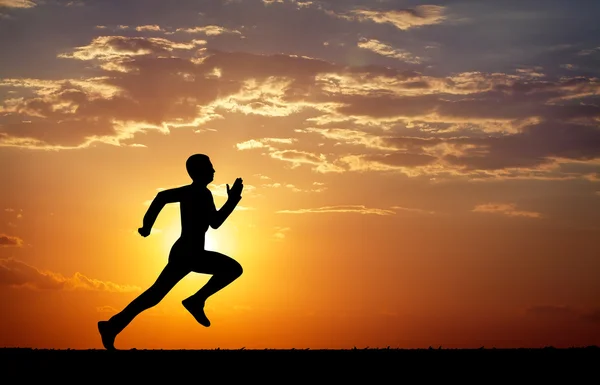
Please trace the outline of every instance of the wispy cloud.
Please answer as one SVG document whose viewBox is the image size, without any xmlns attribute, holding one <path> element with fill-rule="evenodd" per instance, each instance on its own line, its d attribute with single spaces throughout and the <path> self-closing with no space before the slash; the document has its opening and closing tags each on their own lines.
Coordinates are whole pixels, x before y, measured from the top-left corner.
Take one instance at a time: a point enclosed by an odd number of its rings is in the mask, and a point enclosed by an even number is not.
<svg viewBox="0 0 600 385">
<path fill-rule="evenodd" d="M 395 48 L 388 44 L 382 42 L 376 39 L 361 38 L 357 44 L 358 47 L 364 49 L 369 50 L 380 55 L 388 57 L 409 63 L 417 64 L 422 62 L 423 58 L 416 56 L 405 50 L 399 48 Z"/>
<path fill-rule="evenodd" d="M 103 305 L 105 306 L 100 306 L 96 308 L 96 311 L 102 313 L 117 313 L 118 311 L 117 309 L 113 307 L 108 305 Z"/>
<path fill-rule="evenodd" d="M 259 139 L 253 139 L 236 144 L 237 150 L 245 150 L 258 148 L 262 148 L 275 149 L 270 144 L 291 144 L 297 140 L 293 138 L 263 138 Z"/>
<path fill-rule="evenodd" d="M 446 18 L 444 14 L 445 7 L 436 5 L 421 5 L 411 9 L 387 10 L 355 9 L 345 13 L 336 13 L 332 11 L 327 11 L 328 14 L 349 20 L 355 20 L 360 22 L 364 22 L 368 21 L 383 24 L 390 24 L 401 30 L 406 30 L 419 27 L 442 23 Z"/>
<path fill-rule="evenodd" d="M 291 163 L 291 167 L 295 168 L 305 164 L 314 166 L 316 171 L 322 173 L 334 173 L 345 172 L 344 168 L 331 162 L 327 159 L 327 155 L 323 154 L 317 154 L 305 151 L 291 150 L 276 150 L 269 154 L 272 158 L 277 159 Z"/>
<path fill-rule="evenodd" d="M 392 210 L 373 208 L 369 208 L 363 205 L 339 205 L 337 206 L 328 206 L 317 208 L 312 208 L 292 210 L 282 210 L 276 211 L 276 213 L 293 214 L 300 214 L 323 213 L 354 213 L 366 215 L 393 215 L 396 213 Z"/>
<path fill-rule="evenodd" d="M 183 32 L 192 34 L 196 33 L 200 33 L 209 36 L 213 36 L 225 34 L 236 34 L 241 35 L 240 31 L 233 29 L 229 29 L 221 26 L 211 25 L 206 26 L 200 26 L 184 28 L 179 28 L 175 31 L 179 32 Z"/>
<path fill-rule="evenodd" d="M 392 206 L 391 209 L 399 211 L 415 213 L 420 214 L 426 214 L 431 215 L 435 214 L 435 211 L 415 208 L 411 208 L 399 206 Z"/>
<path fill-rule="evenodd" d="M 95 59 L 107 61 L 128 57 L 170 52 L 174 50 L 190 50 L 200 45 L 207 44 L 202 40 L 193 40 L 185 43 L 172 41 L 164 38 L 148 37 L 103 36 L 94 39 L 89 45 L 78 47 L 71 53 L 58 54 L 58 58 L 67 58 L 83 60 L 90 60 Z"/>
<path fill-rule="evenodd" d="M 35 1 L 27 0 L 0 0 L 0 8 L 4 7 L 9 8 L 31 8 L 36 6 L 37 5 Z"/>
<path fill-rule="evenodd" d="M 273 235 L 276 240 L 283 240 L 286 236 L 286 235 L 291 229 L 288 227 L 282 227 L 278 226 L 276 227 L 275 228 L 275 232 Z"/>
<path fill-rule="evenodd" d="M 518 210 L 515 204 L 503 203 L 488 203 L 478 205 L 471 211 L 475 212 L 484 213 L 499 214 L 514 217 L 542 218 L 542 214 L 538 212 Z"/>
<path fill-rule="evenodd" d="M 107 281 L 102 281 L 88 277 L 78 272 L 71 277 L 65 277 L 58 273 L 39 269 L 17 259 L 10 258 L 6 259 L 0 259 L 0 286 L 20 287 L 43 290 L 81 290 L 96 291 L 119 292 L 136 292 L 140 290 L 138 286 L 122 285 Z"/>
<path fill-rule="evenodd" d="M 135 27 L 136 32 L 137 31 L 155 31 L 159 32 L 164 30 L 158 25 L 142 25 Z"/>
<path fill-rule="evenodd" d="M 234 144 L 239 151 L 257 150 L 294 168 L 307 167 L 320 173 L 369 172 L 399 172 L 412 177 L 425 175 L 436 178 L 465 177 L 476 180 L 529 179 L 564 180 L 590 177 L 589 169 L 564 166 L 584 162 L 591 165 L 600 157 L 600 132 L 594 127 L 600 117 L 600 106 L 585 101 L 600 92 L 600 83 L 596 78 L 581 76 L 554 78 L 547 76 L 536 66 L 520 68 L 513 73 L 464 72 L 446 76 L 436 76 L 376 66 L 348 67 L 316 59 L 292 55 L 262 55 L 204 50 L 204 40 L 172 41 L 167 39 L 101 35 L 85 45 L 65 53 L 60 57 L 88 61 L 100 67 L 95 77 L 57 80 L 18 78 L 1 79 L 0 85 L 10 91 L 0 105 L 0 146 L 6 146 L 56 150 L 87 147 L 97 142 L 120 146 L 142 146 L 135 134 L 152 130 L 167 134 L 173 129 L 200 129 L 206 124 L 238 114 L 268 118 L 297 117 L 307 112 L 306 126 L 290 128 L 274 137 L 257 137 Z M 391 127 L 405 127 L 413 132 L 401 134 Z M 382 46 L 372 39 L 364 42 L 374 49 Z M 309 135 L 320 135 L 318 147 Z"/>
<path fill-rule="evenodd" d="M 17 236 L 13 236 L 5 234 L 0 234 L 0 247 L 21 247 L 23 244 L 23 240 Z"/>
</svg>

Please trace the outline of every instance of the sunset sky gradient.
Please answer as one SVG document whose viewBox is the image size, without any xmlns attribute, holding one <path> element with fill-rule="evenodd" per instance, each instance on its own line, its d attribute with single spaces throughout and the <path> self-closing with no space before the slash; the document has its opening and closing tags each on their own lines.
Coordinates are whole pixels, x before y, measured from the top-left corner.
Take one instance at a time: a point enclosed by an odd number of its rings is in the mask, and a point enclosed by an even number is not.
<svg viewBox="0 0 600 385">
<path fill-rule="evenodd" d="M 218 208 L 226 201 L 226 184 L 242 176 L 245 187 L 240 204 L 221 229 L 207 231 L 208 247 L 237 259 L 245 274 L 206 303 L 211 328 L 200 327 L 180 304 L 209 278 L 191 273 L 156 307 L 142 314 L 117 338 L 116 347 L 145 349 L 421 347 L 558 347 L 600 345 L 600 1 L 503 0 L 419 2 L 415 1 L 177 0 L 0 0 L 0 333 L 0 347 L 102 348 L 95 322 L 109 318 L 155 281 L 180 230 L 177 204 L 163 208 L 148 239 L 136 233 L 149 204 L 158 191 L 190 183 L 184 163 L 192 153 L 209 154 L 217 173 L 210 187 Z"/>
</svg>

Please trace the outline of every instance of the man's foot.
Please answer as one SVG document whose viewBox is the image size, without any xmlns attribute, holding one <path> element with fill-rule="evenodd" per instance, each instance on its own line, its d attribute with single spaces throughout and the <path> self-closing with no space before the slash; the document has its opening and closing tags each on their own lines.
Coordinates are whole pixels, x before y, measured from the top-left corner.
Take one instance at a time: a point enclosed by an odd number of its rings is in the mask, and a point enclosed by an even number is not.
<svg viewBox="0 0 600 385">
<path fill-rule="evenodd" d="M 206 327 L 210 327 L 210 321 L 205 314 L 204 309 L 204 301 L 199 301 L 192 298 L 188 298 L 182 301 L 183 306 L 190 312 L 197 322 Z"/>
<path fill-rule="evenodd" d="M 111 329 L 109 321 L 98 321 L 98 330 L 99 330 L 104 348 L 108 350 L 117 350 L 114 346 L 114 341 L 116 337 L 116 333 Z"/>
</svg>

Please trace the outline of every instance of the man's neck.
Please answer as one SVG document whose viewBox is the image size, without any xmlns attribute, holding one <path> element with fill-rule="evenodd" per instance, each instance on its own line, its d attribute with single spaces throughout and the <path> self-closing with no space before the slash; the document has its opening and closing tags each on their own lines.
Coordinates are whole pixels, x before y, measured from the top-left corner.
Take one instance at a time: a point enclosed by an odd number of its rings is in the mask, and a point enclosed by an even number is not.
<svg viewBox="0 0 600 385">
<path fill-rule="evenodd" d="M 193 188 L 204 189 L 208 189 L 208 184 L 199 182 L 193 182 L 189 185 L 192 186 Z"/>
</svg>

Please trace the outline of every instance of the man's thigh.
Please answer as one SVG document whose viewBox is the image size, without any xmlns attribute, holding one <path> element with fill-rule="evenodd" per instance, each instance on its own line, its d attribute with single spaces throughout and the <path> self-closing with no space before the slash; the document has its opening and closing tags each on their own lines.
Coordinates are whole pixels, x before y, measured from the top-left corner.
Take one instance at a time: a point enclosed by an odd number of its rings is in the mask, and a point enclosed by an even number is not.
<svg viewBox="0 0 600 385">
<path fill-rule="evenodd" d="M 188 267 L 192 272 L 207 274 L 216 274 L 220 272 L 224 272 L 229 271 L 237 267 L 240 264 L 232 258 L 223 254 L 217 252 L 205 250 L 197 256 L 190 258 Z"/>
</svg>

